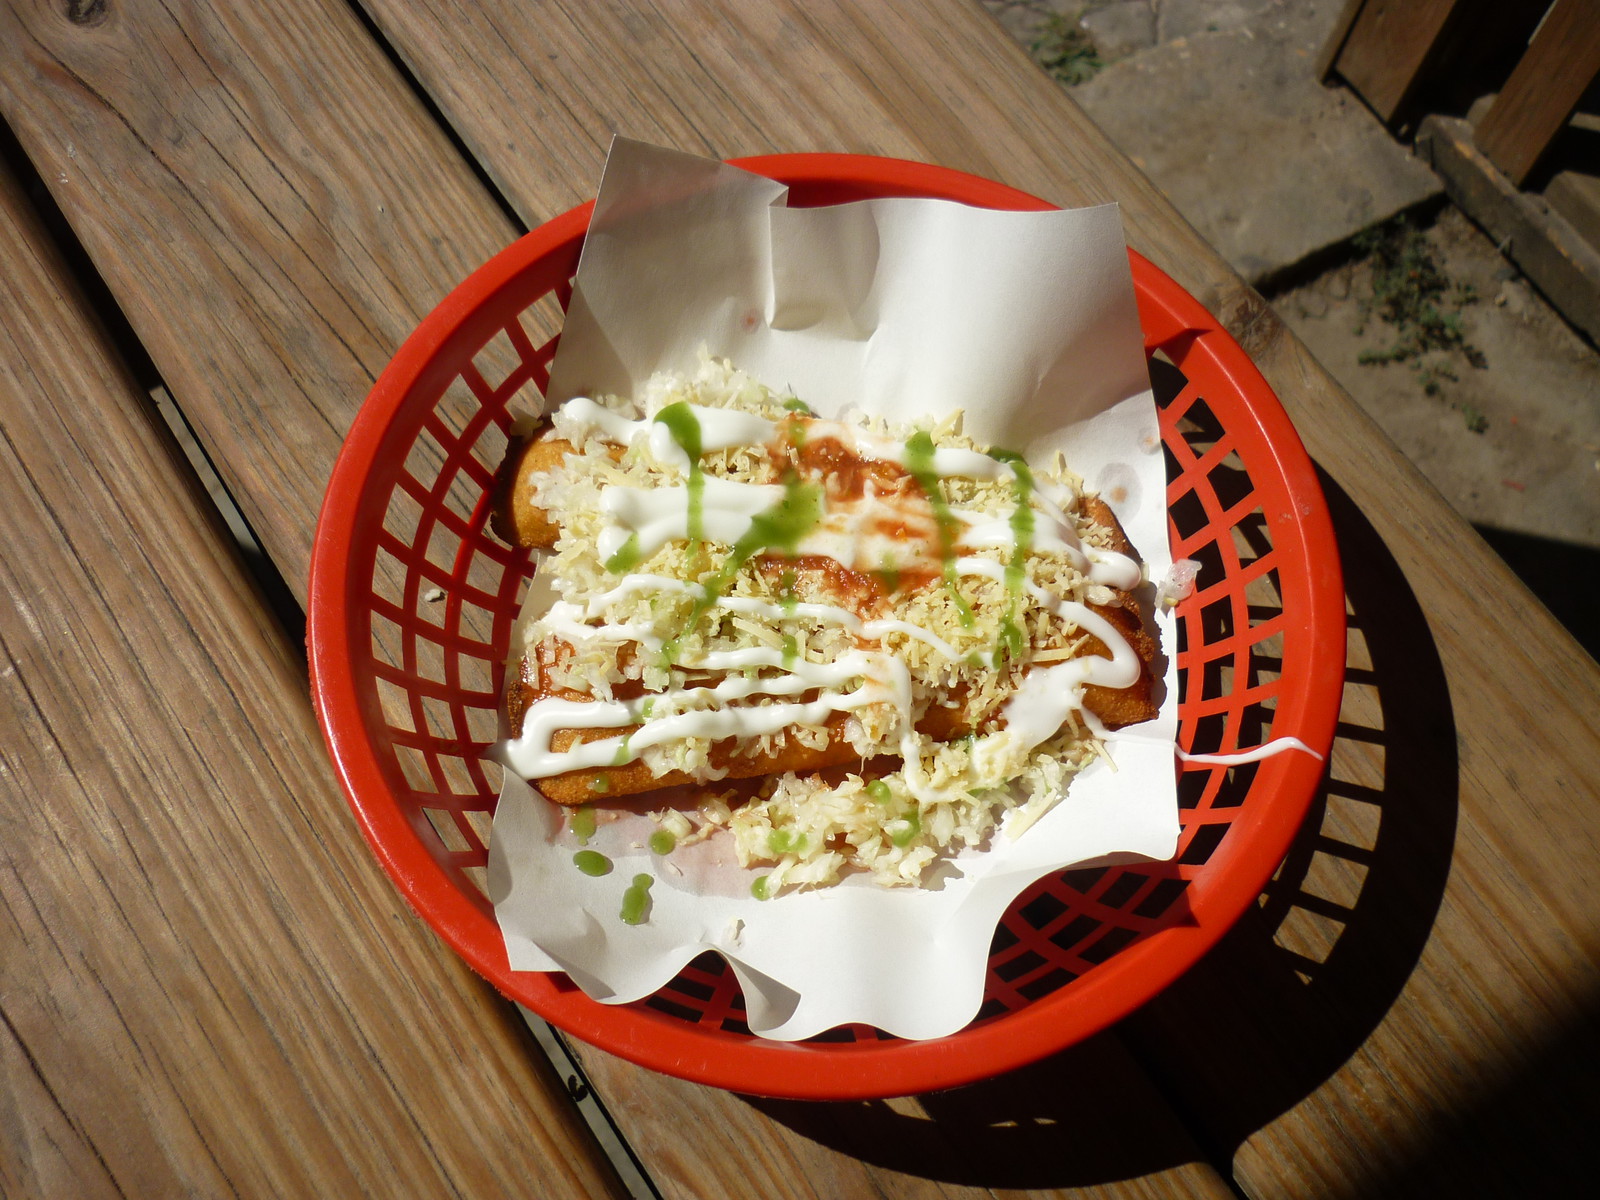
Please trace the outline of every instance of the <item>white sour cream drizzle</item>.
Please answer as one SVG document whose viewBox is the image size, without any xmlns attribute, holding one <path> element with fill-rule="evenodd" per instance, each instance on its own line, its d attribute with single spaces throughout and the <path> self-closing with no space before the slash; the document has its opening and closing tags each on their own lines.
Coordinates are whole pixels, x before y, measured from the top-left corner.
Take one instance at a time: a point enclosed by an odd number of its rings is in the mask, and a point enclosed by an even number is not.
<svg viewBox="0 0 1600 1200">
<path fill-rule="evenodd" d="M 568 771 L 620 765 L 636 760 L 647 747 L 693 737 L 718 740 L 730 737 L 748 738 L 772 733 L 793 724 L 818 725 L 835 712 L 846 711 L 883 698 L 882 687 L 869 682 L 849 693 L 824 692 L 814 701 L 693 710 L 644 721 L 641 701 L 572 701 L 546 697 L 528 708 L 522 736 L 503 747 L 503 762 L 525 778 L 536 779 Z M 631 735 L 579 743 L 560 753 L 549 748 L 552 735 L 560 729 L 614 728 L 640 725 Z M 750 695 L 719 686 L 667 694 L 677 698 L 704 691 L 720 701 Z M 756 681 L 740 677 L 723 683 L 777 683 L 781 680 Z"/>
<path fill-rule="evenodd" d="M 1111 623 L 1080 603 L 1049 597 L 1042 605 L 1082 631 L 1100 640 L 1111 652 L 1111 658 L 1087 655 L 1054 664 L 1034 667 L 1024 675 L 1021 684 L 1002 709 L 1006 726 L 1002 732 L 1020 741 L 1022 750 L 1030 750 L 1056 733 L 1074 710 L 1082 708 L 1083 687 L 1093 685 L 1114 689 L 1127 688 L 1138 680 L 1141 664 L 1137 654 Z"/>
<path fill-rule="evenodd" d="M 828 506 L 817 525 L 799 539 L 794 552 L 801 556 L 829 556 L 848 568 L 866 571 L 877 569 L 889 556 L 898 554 L 898 565 L 905 570 L 929 556 L 908 553 L 906 539 L 878 531 L 883 524 L 891 528 L 906 517 L 904 510 L 885 502 L 870 491 L 858 502 Z M 691 490 L 680 485 L 650 488 L 608 487 L 601 502 L 612 521 L 597 538 L 597 552 L 606 560 L 634 538 L 639 559 L 647 558 L 669 542 L 688 539 Z M 732 545 L 747 533 L 753 520 L 785 497 L 783 486 L 735 482 L 715 477 L 705 477 L 699 505 L 704 538 Z M 927 519 L 927 536 L 919 540 L 930 544 L 936 536 L 936 526 Z M 1010 531 L 1006 528 L 1006 546 L 1010 546 Z"/>
<path fill-rule="evenodd" d="M 1142 568 L 1138 561 L 1112 551 L 1092 547 L 1084 548 L 1063 515 L 1059 520 L 1035 525 L 1031 544 L 1033 548 L 1061 553 L 1093 583 L 1131 591 L 1142 582 Z M 999 548 L 1010 551 L 1015 545 L 1015 534 L 1008 520 L 953 507 L 951 514 L 967 526 L 957 540 L 957 549 Z"/>
<path fill-rule="evenodd" d="M 648 557 L 668 542 L 688 538 L 690 495 L 688 487 L 631 488 L 609 487 L 602 502 L 613 522 L 601 533 L 596 550 L 607 560 L 635 536 L 639 558 Z M 802 538 L 796 553 L 831 557 L 853 569 L 874 569 L 898 548 L 899 566 L 908 566 L 903 540 L 872 532 L 881 520 L 905 516 L 903 511 L 882 501 L 870 489 L 859 503 L 830 505 L 818 527 Z M 1058 506 L 1035 490 L 1029 502 L 1045 520 L 1034 520 L 1031 548 L 1063 555 L 1093 583 L 1130 590 L 1142 582 L 1141 564 L 1126 555 L 1082 545 L 1069 519 Z M 582 396 L 568 401 L 557 415 L 557 430 L 575 436 L 588 431 L 611 443 L 628 446 L 643 440 L 656 461 L 687 471 L 689 459 L 664 423 L 624 417 Z M 705 537 L 732 545 L 748 530 L 751 521 L 783 498 L 782 487 L 706 477 L 700 504 Z M 691 404 L 704 452 L 763 445 L 778 435 L 778 423 L 754 414 Z M 910 467 L 905 446 L 875 439 L 843 423 L 810 418 L 808 440 L 836 440 L 859 456 Z M 952 507 L 949 514 L 964 525 L 956 549 L 1014 549 L 1016 535 L 1008 518 Z M 1011 467 L 987 454 L 961 448 L 936 448 L 931 467 L 940 478 L 960 477 L 991 481 L 1012 477 Z"/>
<path fill-rule="evenodd" d="M 613 444 L 629 446 L 644 438 L 656 460 L 688 470 L 688 457 L 665 426 L 651 418 L 630 419 L 601 406 L 588 397 L 575 397 L 564 404 L 555 417 L 557 432 L 563 435 L 590 430 Z M 739 410 L 688 404 L 700 428 L 701 450 L 706 453 L 733 448 L 759 446 L 777 437 L 779 422 Z M 807 416 L 809 440 L 835 439 L 858 455 L 909 467 L 905 446 L 877 439 L 845 423 Z M 986 454 L 963 448 L 935 448 L 932 467 L 942 477 L 956 476 L 990 481 L 1010 477 L 1010 468 Z"/>
<path fill-rule="evenodd" d="M 795 659 L 769 646 L 710 653 L 679 665 L 689 670 L 726 671 L 779 668 L 780 674 L 765 677 L 731 676 L 712 687 L 687 688 L 626 701 L 572 701 L 548 696 L 528 706 L 520 736 L 501 745 L 503 761 L 524 778 L 534 779 L 574 770 L 621 765 L 636 760 L 647 747 L 685 738 L 751 738 L 795 724 L 818 724 L 834 713 L 888 700 L 899 710 L 908 789 L 925 803 L 943 798 L 939 790 L 928 787 L 909 766 L 917 757 L 908 669 L 891 652 L 859 650 L 824 665 Z M 1089 656 L 1031 669 L 1002 710 L 1006 729 L 977 740 L 1012 755 L 1023 754 L 1055 734 L 1073 710 L 1081 707 L 1083 686 L 1092 684 L 1112 688 L 1128 687 L 1138 679 L 1140 665 L 1136 654 L 1110 623 L 1082 605 L 1030 587 L 1049 610 L 1105 643 L 1112 657 Z M 849 610 L 826 605 L 796 604 L 792 611 L 749 598 L 723 597 L 717 606 L 778 618 L 786 614 L 830 619 L 876 640 L 896 631 L 919 638 L 956 660 L 955 648 L 921 627 L 895 620 L 864 621 Z M 576 619 L 584 609 L 562 602 L 553 607 L 545 622 L 562 635 L 636 641 L 652 652 L 660 650 L 661 640 L 627 625 L 589 625 Z M 660 703 L 725 703 L 758 695 L 791 695 L 820 688 L 816 701 L 691 710 L 649 720 L 646 709 Z M 581 743 L 559 752 L 551 748 L 552 735 L 562 729 L 614 728 L 642 724 L 632 735 Z M 689 592 L 697 586 L 653 576 L 646 579 Z M 621 588 L 590 602 L 602 610 Z M 857 679 L 862 683 L 846 694 L 830 690 Z"/>
<path fill-rule="evenodd" d="M 714 653 L 674 665 L 693 672 L 776 670 L 774 675 L 733 674 L 711 687 L 690 687 L 625 701 L 576 701 L 546 696 L 527 707 L 520 736 L 500 744 L 500 755 L 507 766 L 528 779 L 633 762 L 648 748 L 684 739 L 753 738 L 794 725 L 818 725 L 836 713 L 887 701 L 899 711 L 904 781 L 918 801 L 936 801 L 964 787 L 932 788 L 921 767 L 909 670 L 882 642 L 896 633 L 922 642 L 954 662 L 960 657 L 953 646 L 930 631 L 897 619 L 866 620 L 841 606 L 807 603 L 776 604 L 750 597 L 716 596 L 711 606 L 772 621 L 801 617 L 836 624 L 880 647 L 855 651 L 823 665 L 766 646 Z M 1085 685 L 1122 688 L 1135 684 L 1142 669 L 1137 655 L 1115 627 L 1081 603 L 1061 598 L 1030 582 L 1025 589 L 1039 605 L 1106 645 L 1111 657 L 1087 656 L 1032 668 L 1002 710 L 1006 728 L 975 739 L 973 757 L 1014 761 L 1056 733 L 1081 703 Z M 669 541 L 688 539 L 690 489 L 612 487 L 601 502 L 612 521 L 596 547 L 604 559 L 635 538 L 641 559 Z M 549 631 L 573 642 L 595 638 L 640 644 L 648 653 L 660 653 L 663 640 L 649 629 L 627 624 L 592 624 L 614 604 L 641 591 L 671 591 L 707 600 L 701 585 L 655 575 L 636 574 L 583 604 L 558 601 L 541 620 Z M 631 445 L 643 438 L 657 461 L 688 471 L 688 456 L 660 421 L 628 419 L 582 397 L 568 401 L 556 416 L 556 431 L 577 443 L 587 431 L 616 444 Z M 1083 546 L 1064 512 L 1034 491 L 1032 502 L 1046 521 L 1035 521 L 1030 547 L 1065 554 L 1092 582 L 1125 589 L 1139 585 L 1141 565 L 1126 556 Z M 704 478 L 702 529 L 707 540 L 733 544 L 747 533 L 754 518 L 783 499 L 783 487 Z M 699 423 L 702 452 L 761 445 L 778 435 L 777 422 L 734 410 L 689 405 Z M 936 475 L 995 480 L 1012 477 L 1010 466 L 976 450 L 936 448 L 931 465 Z M 825 515 L 822 529 L 800 540 L 797 554 L 826 554 L 851 567 L 872 549 L 843 522 L 828 528 Z M 871 438 L 847 425 L 812 419 L 807 438 L 835 438 L 859 455 L 908 466 L 906 448 Z M 951 513 L 964 525 L 956 549 L 1016 548 L 1010 521 L 955 508 Z M 632 733 L 551 749 L 556 731 L 632 727 Z M 1006 580 L 1004 564 L 969 554 L 955 559 L 956 573 Z M 728 706 L 729 701 L 813 693 L 816 699 Z M 685 707 L 656 718 L 648 714 L 655 707 Z"/>
<path fill-rule="evenodd" d="M 1285 736 L 1268 742 L 1260 746 L 1236 752 L 1224 753 L 1192 753 L 1177 749 L 1177 756 L 1182 761 L 1188 763 L 1227 765 L 1236 765 L 1254 762 L 1291 750 L 1298 750 L 1310 755 L 1318 761 L 1323 761 L 1325 757 L 1297 738 Z"/>
<path fill-rule="evenodd" d="M 551 631 L 571 640 L 599 637 L 621 641 L 635 641 L 659 652 L 662 642 L 649 628 L 626 624 L 590 624 L 615 604 L 640 591 L 678 592 L 703 601 L 706 591 L 699 585 L 664 576 L 640 573 L 626 577 L 618 586 L 589 600 L 584 606 L 557 601 L 542 619 Z M 755 597 L 719 596 L 713 602 L 713 607 L 774 622 L 789 618 L 801 618 L 840 625 L 861 638 L 878 641 L 897 633 L 923 642 L 953 661 L 960 657 L 955 648 L 934 633 L 912 623 L 890 618 L 865 620 L 851 610 L 838 606 L 797 601 L 788 605 L 765 601 Z"/>
<path fill-rule="evenodd" d="M 1320 762 L 1325 761 L 1324 756 L 1299 739 L 1291 736 L 1283 736 L 1254 747 L 1232 752 L 1218 753 L 1191 753 L 1174 746 L 1177 759 L 1185 763 L 1232 766 L 1260 761 L 1288 751 L 1300 751 Z M 1082 715 L 1091 733 L 1100 738 L 1111 737 L 1128 742 L 1148 742 L 1152 740 L 1135 733 L 1111 733 L 1103 728 L 1092 714 L 1086 712 Z"/>
<path fill-rule="evenodd" d="M 575 397 L 566 402 L 553 419 L 557 432 L 575 442 L 579 440 L 569 434 L 580 431 L 591 431 L 612 444 L 630 446 L 643 439 L 656 460 L 685 471 L 689 469 L 688 455 L 673 437 L 670 428 L 649 418 L 634 420 L 609 410 L 587 397 Z M 735 410 L 690 405 L 700 426 L 701 450 L 706 453 L 738 447 L 764 444 L 775 435 L 777 424 L 758 415 Z"/>
<path fill-rule="evenodd" d="M 636 537 L 639 557 L 647 557 L 668 542 L 688 539 L 690 489 L 683 487 L 638 488 L 615 485 L 606 489 L 601 498 L 602 509 L 612 520 L 600 534 L 595 545 L 603 561 L 616 554 L 631 537 Z M 785 498 L 783 486 L 740 483 L 709 476 L 703 480 L 702 529 L 707 540 L 735 544 L 749 529 L 753 519 Z"/>
</svg>

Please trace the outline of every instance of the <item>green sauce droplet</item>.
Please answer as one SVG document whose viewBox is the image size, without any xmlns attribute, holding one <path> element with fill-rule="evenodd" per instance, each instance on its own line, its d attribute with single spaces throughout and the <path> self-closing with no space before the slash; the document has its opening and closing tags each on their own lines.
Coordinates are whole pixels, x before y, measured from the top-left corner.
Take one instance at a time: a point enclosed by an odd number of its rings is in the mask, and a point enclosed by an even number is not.
<svg viewBox="0 0 1600 1200">
<path fill-rule="evenodd" d="M 752 881 L 750 891 L 752 897 L 759 901 L 765 901 L 771 898 L 769 884 L 770 876 L 762 875 Z"/>
<path fill-rule="evenodd" d="M 808 439 L 810 419 L 815 416 L 807 405 L 796 399 L 792 399 L 784 404 L 790 415 L 779 423 L 778 433 L 780 438 L 785 441 L 797 451 L 802 451 Z"/>
<path fill-rule="evenodd" d="M 891 834 L 891 840 L 896 847 L 905 847 L 921 832 L 920 815 L 914 810 L 904 815 L 903 819 L 907 822 L 907 827 Z"/>
<path fill-rule="evenodd" d="M 649 890 L 654 880 L 649 874 L 636 874 L 628 888 L 624 892 L 620 913 L 620 918 L 625 924 L 638 925 L 647 921 L 651 905 Z"/>
<path fill-rule="evenodd" d="M 871 798 L 879 804 L 889 804 L 893 798 L 891 788 L 883 779 L 877 779 L 869 783 L 866 790 Z"/>
<path fill-rule="evenodd" d="M 767 840 L 769 853 L 778 856 L 789 854 L 805 854 L 809 842 L 805 834 L 785 829 L 775 829 L 770 832 Z"/>
<path fill-rule="evenodd" d="M 670 854 L 676 848 L 676 836 L 671 832 L 665 829 L 654 831 L 648 841 L 649 849 L 655 854 L 663 856 Z"/>
<path fill-rule="evenodd" d="M 594 835 L 596 828 L 596 820 L 594 811 L 586 806 L 569 810 L 569 828 L 581 846 L 586 845 L 590 837 Z"/>
<path fill-rule="evenodd" d="M 611 786 L 611 782 L 608 776 L 604 774 L 599 774 L 590 780 L 588 784 L 589 790 L 596 793 L 603 794 L 609 792 Z"/>
<path fill-rule="evenodd" d="M 785 670 L 791 670 L 796 665 L 799 655 L 797 640 L 793 634 L 785 634 L 783 638 L 783 655 L 782 662 Z"/>
<path fill-rule="evenodd" d="M 573 863 L 583 874 L 596 877 L 608 874 L 613 870 L 613 863 L 609 858 L 598 852 L 590 850 L 580 850 L 573 855 Z"/>
<path fill-rule="evenodd" d="M 960 525 L 944 496 L 939 477 L 934 466 L 936 452 L 931 434 L 926 431 L 917 431 L 906 441 L 906 468 L 925 495 L 933 512 L 938 530 L 945 587 L 955 604 L 962 624 L 970 628 L 974 623 L 974 617 L 969 605 L 959 592 L 955 548 Z"/>
<path fill-rule="evenodd" d="M 787 615 L 792 616 L 797 612 L 799 601 L 794 589 L 797 578 L 795 571 L 786 567 L 781 574 L 779 605 Z"/>
</svg>

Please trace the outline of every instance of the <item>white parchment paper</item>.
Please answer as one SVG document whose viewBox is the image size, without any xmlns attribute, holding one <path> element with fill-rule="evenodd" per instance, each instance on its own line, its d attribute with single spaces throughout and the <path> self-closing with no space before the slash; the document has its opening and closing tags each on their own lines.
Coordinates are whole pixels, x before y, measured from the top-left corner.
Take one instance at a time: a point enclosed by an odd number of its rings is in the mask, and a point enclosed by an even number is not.
<svg viewBox="0 0 1600 1200">
<path fill-rule="evenodd" d="M 550 382 L 549 407 L 581 394 L 632 394 L 657 370 L 694 371 L 702 345 L 777 389 L 790 387 L 822 416 L 856 408 L 902 422 L 962 408 L 970 437 L 1044 461 L 1058 451 L 1110 503 L 1157 581 L 1170 570 L 1163 460 L 1123 235 L 1115 206 L 1033 213 L 995 212 L 932 199 L 884 199 L 815 209 L 786 208 L 783 185 L 719 163 L 618 138 L 608 160 Z M 653 825 L 643 816 L 604 822 L 589 845 L 615 861 L 612 873 L 595 879 L 575 870 L 562 812 L 514 777 L 503 788 L 492 832 L 488 882 L 513 969 L 564 971 L 597 1000 L 622 1003 L 649 995 L 707 948 L 725 956 L 743 986 L 752 1031 L 776 1039 L 802 1039 L 845 1022 L 865 1022 L 907 1039 L 944 1036 L 969 1023 L 981 1005 L 987 955 L 995 925 L 1009 903 L 1035 879 L 1070 865 L 1171 857 L 1178 833 L 1173 742 L 1176 732 L 1175 642 L 1170 617 L 1156 618 L 1166 659 L 1166 696 L 1159 718 L 1110 738 L 1114 770 L 1098 764 L 1075 778 L 1062 802 L 1023 835 L 961 856 L 926 889 L 881 889 L 863 881 L 756 902 L 719 841 L 657 857 L 644 848 Z M 623 890 L 641 872 L 654 877 L 649 921 L 632 927 L 619 919 Z"/>
</svg>

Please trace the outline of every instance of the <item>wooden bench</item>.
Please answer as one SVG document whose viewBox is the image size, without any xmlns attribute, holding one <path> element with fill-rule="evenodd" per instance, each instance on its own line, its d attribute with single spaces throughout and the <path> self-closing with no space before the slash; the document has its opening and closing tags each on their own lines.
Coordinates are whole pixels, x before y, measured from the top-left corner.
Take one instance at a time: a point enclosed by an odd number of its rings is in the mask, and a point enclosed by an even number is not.
<svg viewBox="0 0 1600 1200">
<path fill-rule="evenodd" d="M 422 313 L 515 233 L 592 195 L 612 130 L 717 156 L 823 148 L 921 158 L 997 178 L 1061 204 L 1120 201 L 1130 241 L 1218 314 L 1263 367 L 1327 477 L 1353 613 L 1349 683 L 1326 795 L 1263 904 L 1180 984 L 1115 1030 L 1025 1071 L 953 1093 L 871 1104 L 811 1105 L 742 1099 L 576 1047 L 584 1072 L 649 1183 L 662 1196 L 1236 1195 L 1305 1196 L 1553 1179 L 1573 1170 L 1588 1122 L 1569 1085 L 1600 1062 L 1594 1031 L 1600 671 L 1372 425 L 1260 300 L 974 3 L 858 7 L 825 3 L 495 6 L 445 0 L 265 0 L 255 5 L 0 7 L 0 111 L 117 309 L 90 314 L 14 184 L 8 185 L 0 356 L 8 688 L 6 950 L 0 977 L 8 1081 L 0 1190 L 14 1193 L 614 1195 L 622 1186 L 515 1014 L 410 916 L 374 864 L 323 763 L 297 648 L 289 644 L 95 317 L 121 328 L 149 358 L 297 602 L 303 602 L 312 527 L 343 432 L 377 372 Z"/>
</svg>

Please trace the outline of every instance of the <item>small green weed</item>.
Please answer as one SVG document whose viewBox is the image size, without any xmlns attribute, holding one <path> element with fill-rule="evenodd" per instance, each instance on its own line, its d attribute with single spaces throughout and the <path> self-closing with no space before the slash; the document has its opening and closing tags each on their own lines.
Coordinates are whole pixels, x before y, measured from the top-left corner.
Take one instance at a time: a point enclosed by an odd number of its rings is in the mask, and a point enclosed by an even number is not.
<svg viewBox="0 0 1600 1200">
<path fill-rule="evenodd" d="M 1078 23 L 1081 13 L 1069 15 L 1053 12 L 1048 15 L 1036 34 L 1030 46 L 1033 57 L 1052 77 L 1069 86 L 1087 82 L 1106 65 L 1091 37 Z"/>
<path fill-rule="evenodd" d="M 1444 383 L 1458 380 L 1453 367 L 1459 359 L 1476 368 L 1487 366 L 1483 353 L 1465 338 L 1461 309 L 1477 301 L 1475 288 L 1452 282 L 1436 262 L 1424 234 L 1403 218 L 1364 232 L 1355 241 L 1356 249 L 1371 261 L 1371 295 L 1360 302 L 1359 335 L 1374 315 L 1395 331 L 1395 340 L 1386 348 L 1360 352 L 1359 361 L 1365 364 L 1408 363 L 1427 395 L 1441 395 Z M 1481 433 L 1488 425 L 1483 415 L 1474 409 L 1463 411 L 1469 429 Z"/>
</svg>

